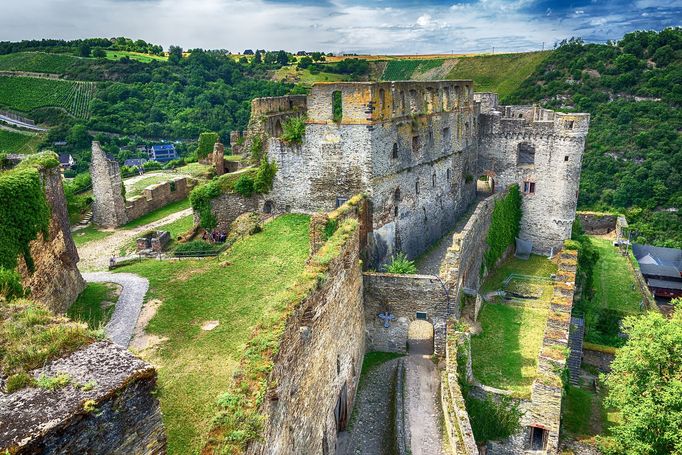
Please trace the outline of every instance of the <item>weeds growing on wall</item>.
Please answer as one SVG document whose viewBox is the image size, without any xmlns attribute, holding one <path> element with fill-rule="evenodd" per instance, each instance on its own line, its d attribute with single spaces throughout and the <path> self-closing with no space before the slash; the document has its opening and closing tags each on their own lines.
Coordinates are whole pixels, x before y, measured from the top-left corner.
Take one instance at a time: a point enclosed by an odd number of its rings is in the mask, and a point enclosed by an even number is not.
<svg viewBox="0 0 682 455">
<path fill-rule="evenodd" d="M 491 224 L 486 241 L 488 248 L 484 254 L 484 262 L 487 269 L 490 270 L 508 247 L 514 243 L 519 231 L 519 225 L 521 218 L 521 196 L 518 185 L 512 185 L 507 195 L 496 202 L 492 215 Z"/>
<path fill-rule="evenodd" d="M 339 91 L 334 91 L 332 94 L 332 117 L 334 122 L 340 123 L 343 117 L 343 108 L 342 93 Z"/>
<path fill-rule="evenodd" d="M 253 161 L 256 162 L 261 159 L 263 151 L 264 140 L 261 135 L 257 135 L 253 137 L 250 147 L 250 154 Z"/>
<path fill-rule="evenodd" d="M 243 175 L 235 182 L 234 187 L 235 192 L 243 196 L 248 197 L 252 196 L 254 192 L 254 180 L 251 176 L 247 175 Z"/>
<path fill-rule="evenodd" d="M 262 157 L 261 161 L 254 180 L 254 190 L 256 193 L 263 194 L 269 192 L 272 188 L 274 177 L 277 171 L 277 166 L 275 162 L 269 162 L 266 157 Z"/>
<path fill-rule="evenodd" d="M 39 232 L 46 236 L 49 226 L 50 212 L 40 175 L 39 168 L 46 168 L 58 165 L 58 161 L 53 153 L 32 156 L 13 169 L 0 173 L 0 233 L 0 267 L 13 271 L 17 265 L 18 256 L 22 254 L 30 271 L 34 268 L 30 253 L 29 242 L 37 238 Z"/>
<path fill-rule="evenodd" d="M 302 116 L 297 116 L 295 117 L 290 117 L 283 123 L 282 128 L 283 132 L 281 138 L 284 142 L 289 143 L 294 143 L 298 144 L 302 143 L 303 137 L 305 134 L 305 118 Z"/>
<path fill-rule="evenodd" d="M 470 393 L 465 393 L 465 404 L 470 420 L 475 439 L 478 444 L 482 444 L 488 441 L 505 439 L 516 433 L 520 430 L 520 420 L 522 413 L 519 409 L 517 404 L 509 397 L 500 397 L 499 400 L 494 400 L 487 396 L 484 401 L 473 397 Z"/>
<path fill-rule="evenodd" d="M 219 139 L 219 135 L 214 132 L 204 132 L 200 134 L 197 150 L 197 156 L 199 159 L 204 158 L 211 154 L 213 151 L 214 146 Z"/>
<path fill-rule="evenodd" d="M 386 267 L 386 273 L 403 274 L 417 274 L 417 268 L 414 261 L 408 259 L 405 253 L 401 252 L 394 256 L 391 261 Z"/>
<path fill-rule="evenodd" d="M 190 194 L 190 202 L 195 213 L 199 215 L 199 224 L 206 229 L 212 229 L 216 226 L 217 222 L 211 211 L 211 206 L 210 201 L 221 194 L 221 190 L 217 180 L 213 180 L 193 189 Z"/>
</svg>

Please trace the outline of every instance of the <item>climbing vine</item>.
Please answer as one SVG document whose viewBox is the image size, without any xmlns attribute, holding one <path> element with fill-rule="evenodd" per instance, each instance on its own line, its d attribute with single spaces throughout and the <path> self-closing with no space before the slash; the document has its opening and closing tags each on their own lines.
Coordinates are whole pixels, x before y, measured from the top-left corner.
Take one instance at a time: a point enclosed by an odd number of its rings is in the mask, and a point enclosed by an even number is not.
<svg viewBox="0 0 682 455">
<path fill-rule="evenodd" d="M 213 152 L 214 145 L 215 145 L 219 138 L 218 134 L 214 132 L 204 132 L 200 134 L 197 151 L 197 157 L 200 159 L 206 157 Z"/>
<path fill-rule="evenodd" d="M 488 248 L 484 255 L 484 263 L 486 268 L 491 269 L 509 246 L 515 242 L 515 238 L 518 236 L 521 217 L 521 197 L 518 185 L 513 185 L 506 196 L 496 202 L 493 210 L 490 229 L 489 229 L 486 241 Z"/>
<path fill-rule="evenodd" d="M 33 263 L 30 253 L 29 242 L 37 238 L 38 234 L 42 232 L 43 236 L 47 236 L 49 225 L 50 212 L 40 175 L 39 168 L 48 168 L 58 165 L 56 158 L 52 153 L 37 155 L 26 160 L 15 168 L 7 171 L 0 172 L 0 232 L 0 267 L 10 271 L 16 268 L 19 254 L 23 255 L 29 270 L 33 271 Z"/>
</svg>

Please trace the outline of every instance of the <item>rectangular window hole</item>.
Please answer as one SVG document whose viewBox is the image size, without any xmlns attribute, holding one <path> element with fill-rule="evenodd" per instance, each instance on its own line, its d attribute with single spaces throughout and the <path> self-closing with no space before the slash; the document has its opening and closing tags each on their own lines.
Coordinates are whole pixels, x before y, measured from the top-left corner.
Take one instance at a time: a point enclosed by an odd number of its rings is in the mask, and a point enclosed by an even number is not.
<svg viewBox="0 0 682 455">
<path fill-rule="evenodd" d="M 416 319 L 419 320 L 426 320 L 428 319 L 428 315 L 427 312 L 416 312 Z"/>
</svg>

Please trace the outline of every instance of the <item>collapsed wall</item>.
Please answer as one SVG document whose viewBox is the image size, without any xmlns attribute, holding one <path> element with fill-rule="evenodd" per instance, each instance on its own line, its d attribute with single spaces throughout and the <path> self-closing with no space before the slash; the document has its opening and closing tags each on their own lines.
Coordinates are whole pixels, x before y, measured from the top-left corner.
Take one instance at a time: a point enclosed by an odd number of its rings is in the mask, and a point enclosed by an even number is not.
<svg viewBox="0 0 682 455">
<path fill-rule="evenodd" d="M 29 291 L 32 299 L 42 303 L 56 313 L 64 313 L 86 286 L 77 266 L 79 256 L 71 235 L 66 201 L 63 187 L 61 174 L 58 168 L 40 169 L 40 176 L 42 180 L 46 199 L 51 213 L 47 237 L 43 238 L 41 234 L 29 244 L 31 256 L 34 263 L 34 271 L 30 272 L 23 257 L 19 258 L 18 270 L 22 277 L 22 286 Z"/>
<path fill-rule="evenodd" d="M 33 386 L 8 394 L 0 393 L 0 451 L 15 454 L 51 454 L 74 453 L 119 454 L 127 453 L 166 454 L 166 440 L 158 401 L 154 395 L 156 373 L 153 367 L 134 356 L 124 349 L 109 342 L 97 342 L 79 350 L 67 357 L 53 361 L 44 367 L 30 373 L 34 378 L 62 376 L 68 378 L 68 384 L 52 390 Z"/>
</svg>

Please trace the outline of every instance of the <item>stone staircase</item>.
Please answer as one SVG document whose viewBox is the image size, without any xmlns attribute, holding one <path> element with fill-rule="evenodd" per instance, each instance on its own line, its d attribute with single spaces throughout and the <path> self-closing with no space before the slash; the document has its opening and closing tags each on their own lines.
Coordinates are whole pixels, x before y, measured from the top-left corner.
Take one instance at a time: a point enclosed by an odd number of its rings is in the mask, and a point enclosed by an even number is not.
<svg viewBox="0 0 682 455">
<path fill-rule="evenodd" d="M 90 224 L 92 220 L 93 214 L 92 210 L 89 210 L 79 222 L 79 225 L 84 225 L 82 226 L 88 225 Z"/>
<path fill-rule="evenodd" d="M 575 317 L 571 317 L 571 329 L 569 335 L 569 344 L 570 352 L 567 363 L 569 371 L 569 382 L 573 385 L 579 385 L 580 381 L 580 373 L 583 348 L 584 326 L 584 319 Z"/>
</svg>

